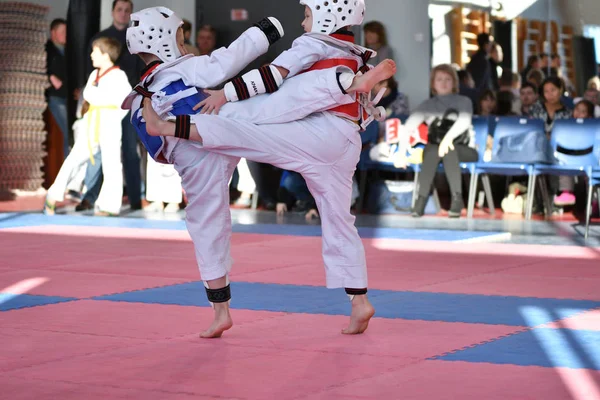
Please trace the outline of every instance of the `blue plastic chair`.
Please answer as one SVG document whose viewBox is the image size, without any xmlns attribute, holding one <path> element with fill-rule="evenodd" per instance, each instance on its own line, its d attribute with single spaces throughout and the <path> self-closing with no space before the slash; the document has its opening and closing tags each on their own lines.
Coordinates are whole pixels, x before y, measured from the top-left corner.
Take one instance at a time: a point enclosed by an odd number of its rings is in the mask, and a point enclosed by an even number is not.
<svg viewBox="0 0 600 400">
<path fill-rule="evenodd" d="M 494 174 L 506 176 L 529 176 L 528 189 L 528 203 L 526 215 L 526 219 L 530 219 L 532 206 L 534 197 L 532 189 L 533 187 L 533 171 L 534 167 L 533 163 L 509 163 L 487 162 L 478 162 L 475 167 L 473 175 L 476 183 L 479 176 L 483 174 Z M 539 130 L 544 132 L 545 128 L 544 121 L 540 119 L 530 119 L 518 117 L 496 117 L 496 126 L 494 130 L 494 135 L 493 153 L 496 154 L 498 150 L 498 143 L 501 138 L 522 133 L 525 129 L 530 130 Z M 472 216 L 474 205 L 474 200 L 473 198 L 468 206 L 468 215 Z"/>
<path fill-rule="evenodd" d="M 539 175 L 580 176 L 586 176 L 589 183 L 586 213 L 586 228 L 585 235 L 587 239 L 591 209 L 591 199 L 594 186 L 592 180 L 594 167 L 599 167 L 600 149 L 600 120 L 594 119 L 567 119 L 555 121 L 551 135 L 550 141 L 557 163 L 552 165 L 534 165 L 534 171 L 533 188 Z"/>
</svg>

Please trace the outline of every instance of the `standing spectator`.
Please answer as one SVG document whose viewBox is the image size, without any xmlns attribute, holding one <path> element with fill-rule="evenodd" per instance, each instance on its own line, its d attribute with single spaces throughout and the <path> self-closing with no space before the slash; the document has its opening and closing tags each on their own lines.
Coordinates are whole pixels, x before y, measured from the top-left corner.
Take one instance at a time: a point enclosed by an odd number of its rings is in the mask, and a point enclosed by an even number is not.
<svg viewBox="0 0 600 400">
<path fill-rule="evenodd" d="M 475 81 L 475 87 L 480 93 L 487 89 L 493 89 L 491 70 L 489 59 L 489 54 L 491 50 L 492 44 L 490 40 L 490 35 L 486 33 L 482 33 L 477 36 L 478 50 L 473 56 L 467 67 L 467 69 Z"/>
<path fill-rule="evenodd" d="M 185 19 L 183 19 L 183 23 L 182 27 L 184 35 L 184 45 L 186 49 L 188 54 L 192 54 L 196 56 L 197 56 L 201 55 L 197 47 L 192 45 L 191 42 L 192 26 L 191 22 Z"/>
<path fill-rule="evenodd" d="M 138 57 L 130 54 L 126 42 L 126 31 L 130 21 L 130 17 L 133 10 L 133 4 L 131 0 L 114 0 L 112 6 L 113 24 L 93 37 L 91 43 L 101 37 L 113 38 L 120 42 L 123 49 L 119 58 L 116 63 L 127 75 L 129 83 L 133 88 L 139 81 L 141 72 L 144 67 L 142 60 Z M 138 153 L 138 138 L 135 130 L 130 122 L 130 113 L 122 120 L 122 156 L 128 200 L 131 210 L 138 210 L 142 208 L 141 197 L 142 182 L 140 157 Z M 97 157 L 93 165 L 88 163 L 85 182 L 88 189 L 81 203 L 76 209 L 79 211 L 93 208 L 95 201 L 99 195 L 102 183 L 102 173 L 101 158 Z"/>
<path fill-rule="evenodd" d="M 199 51 L 199 55 L 210 55 L 215 48 L 216 47 L 217 33 L 216 29 L 209 25 L 202 25 L 198 30 L 196 38 L 196 45 Z"/>
<path fill-rule="evenodd" d="M 501 66 L 503 59 L 503 53 L 502 48 L 497 42 L 492 43 L 489 59 L 492 87 L 496 91 L 498 91 L 500 86 L 499 83 L 499 79 L 502 75 L 503 70 Z"/>
<path fill-rule="evenodd" d="M 466 69 L 462 69 L 457 71 L 459 79 L 459 94 L 468 97 L 471 101 L 474 107 L 477 103 L 479 96 L 478 92 L 475 88 L 475 84 L 473 79 L 470 74 Z M 475 113 L 475 109 L 473 109 L 473 113 Z"/>
<path fill-rule="evenodd" d="M 50 26 L 50 38 L 46 44 L 47 66 L 47 73 L 49 81 L 51 85 L 46 92 L 49 109 L 56 122 L 60 128 L 63 136 L 63 155 L 65 160 L 69 153 L 69 134 L 67 112 L 67 71 L 65 55 L 65 49 L 67 34 L 67 25 L 65 19 L 54 19 Z"/>
<path fill-rule="evenodd" d="M 377 21 L 371 21 L 364 25 L 363 29 L 365 36 L 365 46 L 377 52 L 376 56 L 370 59 L 369 64 L 376 65 L 386 59 L 394 59 L 392 49 L 389 47 L 387 35 L 385 28 L 381 22 Z"/>
</svg>

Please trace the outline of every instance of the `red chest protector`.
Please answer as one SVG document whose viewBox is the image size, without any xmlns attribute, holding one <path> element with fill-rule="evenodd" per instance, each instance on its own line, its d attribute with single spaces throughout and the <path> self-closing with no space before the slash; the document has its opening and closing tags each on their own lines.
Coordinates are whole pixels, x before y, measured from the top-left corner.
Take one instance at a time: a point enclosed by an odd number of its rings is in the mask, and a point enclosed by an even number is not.
<svg viewBox="0 0 600 400">
<path fill-rule="evenodd" d="M 360 71 L 364 73 L 368 70 L 367 62 L 371 57 L 373 53 L 368 51 L 361 55 L 363 59 L 363 65 L 359 67 L 357 59 L 334 58 L 319 61 L 301 73 L 317 70 L 329 69 L 329 68 L 341 66 L 345 66 L 351 69 L 355 74 Z M 362 109 L 358 101 L 358 92 L 355 96 L 356 101 L 353 103 L 337 106 L 330 109 L 328 111 L 340 116 L 356 122 L 367 119 L 368 115 L 363 110 L 361 115 L 361 111 Z M 331 36 L 337 39 L 354 43 L 354 36 L 350 34 L 332 34 Z"/>
</svg>

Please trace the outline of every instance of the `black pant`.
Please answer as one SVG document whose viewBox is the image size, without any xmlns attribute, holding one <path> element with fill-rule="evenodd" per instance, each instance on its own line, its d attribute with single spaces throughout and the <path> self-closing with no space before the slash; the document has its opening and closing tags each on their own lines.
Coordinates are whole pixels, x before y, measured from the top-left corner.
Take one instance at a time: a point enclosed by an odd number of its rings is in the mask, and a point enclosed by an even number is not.
<svg viewBox="0 0 600 400">
<path fill-rule="evenodd" d="M 431 144 L 427 144 L 424 150 L 423 161 L 419 178 L 419 196 L 428 197 L 440 162 L 442 160 L 452 195 L 456 193 L 462 194 L 460 162 L 476 162 L 478 159 L 478 154 L 476 150 L 465 145 L 454 145 L 455 150 L 451 150 L 441 159 L 438 154 L 439 145 Z"/>
</svg>

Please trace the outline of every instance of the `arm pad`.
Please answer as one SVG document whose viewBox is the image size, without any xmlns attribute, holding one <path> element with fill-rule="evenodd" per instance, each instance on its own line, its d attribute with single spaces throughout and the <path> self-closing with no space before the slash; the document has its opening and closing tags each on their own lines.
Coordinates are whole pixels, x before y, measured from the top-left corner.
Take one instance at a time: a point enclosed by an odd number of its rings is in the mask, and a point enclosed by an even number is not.
<svg viewBox="0 0 600 400">
<path fill-rule="evenodd" d="M 250 98 L 260 94 L 276 92 L 283 82 L 283 78 L 278 70 L 275 66 L 269 65 L 251 71 L 238 78 L 236 78 L 226 84 L 224 90 L 226 98 L 229 102 L 233 102 Z"/>
</svg>

